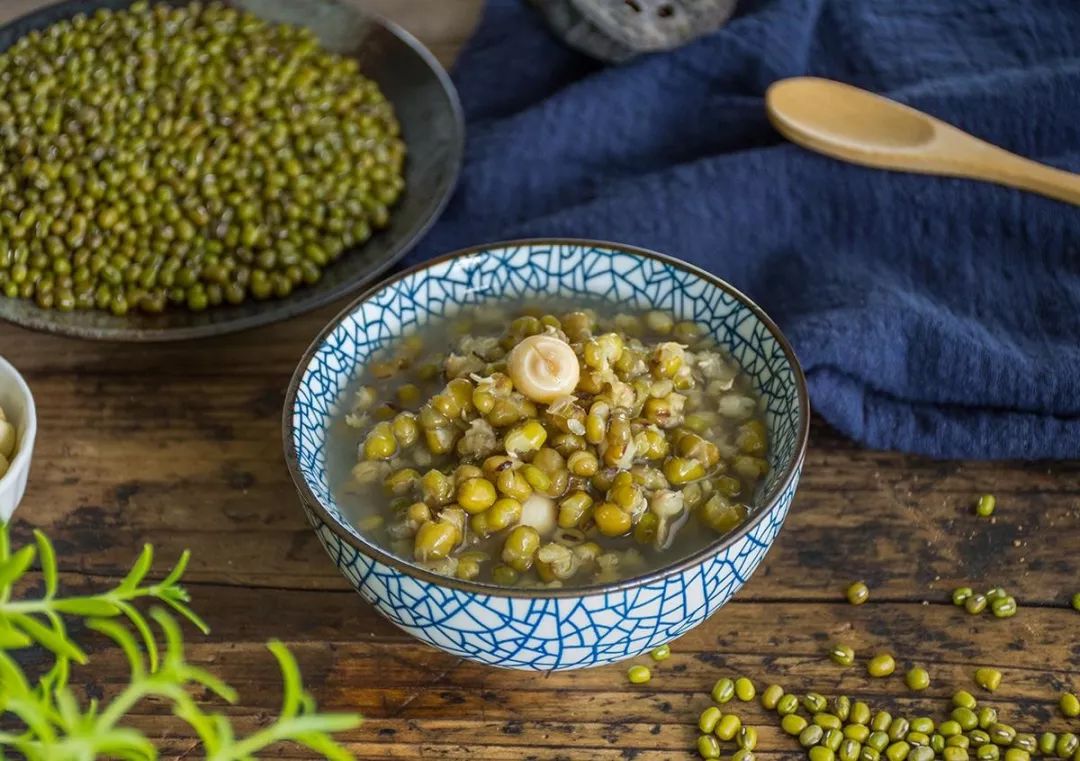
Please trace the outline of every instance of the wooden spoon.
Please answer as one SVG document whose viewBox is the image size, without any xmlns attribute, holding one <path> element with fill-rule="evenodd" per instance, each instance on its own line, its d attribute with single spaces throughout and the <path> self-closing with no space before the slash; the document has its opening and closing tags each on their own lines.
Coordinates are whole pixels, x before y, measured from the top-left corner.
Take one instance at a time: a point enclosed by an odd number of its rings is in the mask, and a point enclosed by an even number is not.
<svg viewBox="0 0 1080 761">
<path fill-rule="evenodd" d="M 1074 204 L 1080 204 L 1080 175 L 1054 168 L 1022 157 L 983 141 L 925 113 L 861 89 L 831 80 L 809 77 L 798 77 L 775 82 L 766 92 L 766 104 L 770 119 L 780 133 L 799 145 L 835 158 L 877 168 L 971 178 L 1027 190 Z"/>
</svg>

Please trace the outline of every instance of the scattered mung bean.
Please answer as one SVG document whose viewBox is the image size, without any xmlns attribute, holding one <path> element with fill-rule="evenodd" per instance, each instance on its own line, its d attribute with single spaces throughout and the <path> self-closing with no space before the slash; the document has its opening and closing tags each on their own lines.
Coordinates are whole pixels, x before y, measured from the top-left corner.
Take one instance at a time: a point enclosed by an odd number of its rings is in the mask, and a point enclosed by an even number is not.
<svg viewBox="0 0 1080 761">
<path fill-rule="evenodd" d="M 846 597 L 849 603 L 853 605 L 860 605 L 864 603 L 869 599 L 870 593 L 868 586 L 864 582 L 860 581 L 851 584 L 846 591 Z"/>
<path fill-rule="evenodd" d="M 909 689 L 916 691 L 920 691 L 926 689 L 930 684 L 930 678 L 928 672 L 924 669 L 920 667 L 916 667 L 909 670 L 905 676 L 905 681 Z"/>
<path fill-rule="evenodd" d="M 707 734 L 711 734 L 715 729 L 717 724 L 722 717 L 722 712 L 717 706 L 709 706 L 700 714 L 698 724 L 700 731 Z"/>
<path fill-rule="evenodd" d="M 1066 692 L 1062 694 L 1059 703 L 1060 709 L 1063 715 L 1070 718 L 1074 718 L 1080 715 L 1080 699 L 1074 694 Z"/>
<path fill-rule="evenodd" d="M 665 644 L 653 649 L 650 653 L 651 660 L 658 662 L 666 660 L 670 657 L 671 651 L 669 644 Z"/>
<path fill-rule="evenodd" d="M 777 684 L 770 684 L 763 692 L 761 696 L 761 705 L 767 710 L 774 710 L 777 706 L 784 693 L 783 688 Z"/>
<path fill-rule="evenodd" d="M 991 494 L 984 494 L 979 497 L 975 509 L 977 514 L 982 517 L 990 517 L 994 512 L 996 504 L 996 498 Z"/>
<path fill-rule="evenodd" d="M 756 689 L 752 681 L 745 677 L 740 677 L 735 680 L 734 687 L 735 695 L 740 701 L 747 702 L 753 700 L 756 695 Z"/>
<path fill-rule="evenodd" d="M 996 669 L 990 668 L 980 668 L 976 670 L 974 677 L 977 684 L 987 690 L 992 692 L 997 690 L 1001 682 L 1002 678 L 1001 672 Z"/>
<path fill-rule="evenodd" d="M 869 662 L 867 666 L 867 673 L 872 677 L 879 678 L 886 677 L 894 673 L 896 665 L 893 656 L 887 653 L 882 653 L 873 657 Z"/>
<path fill-rule="evenodd" d="M 837 664 L 845 667 L 849 667 L 854 663 L 855 653 L 853 649 L 849 646 L 841 644 L 836 644 L 830 649 L 829 654 L 830 659 Z"/>
<path fill-rule="evenodd" d="M 646 666 L 640 665 L 630 666 L 627 673 L 628 679 L 632 684 L 644 684 L 649 682 L 651 678 L 651 672 Z"/>
</svg>

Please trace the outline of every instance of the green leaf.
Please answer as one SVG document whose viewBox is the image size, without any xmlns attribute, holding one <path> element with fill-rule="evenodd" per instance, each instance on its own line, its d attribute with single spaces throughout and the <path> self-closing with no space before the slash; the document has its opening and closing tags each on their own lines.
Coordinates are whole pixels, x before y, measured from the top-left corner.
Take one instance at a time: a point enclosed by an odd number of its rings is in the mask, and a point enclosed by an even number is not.
<svg viewBox="0 0 1080 761">
<path fill-rule="evenodd" d="M 143 547 L 141 552 L 135 563 L 118 587 L 119 591 L 131 591 L 136 589 L 152 565 L 153 559 L 153 548 L 151 544 L 147 543 Z"/>
<path fill-rule="evenodd" d="M 62 634 L 44 625 L 31 615 L 17 614 L 9 614 L 9 619 L 12 623 L 20 628 L 34 640 L 57 655 L 69 658 L 80 664 L 84 664 L 88 661 L 85 653 L 73 642 L 69 640 Z"/>
<path fill-rule="evenodd" d="M 36 551 L 34 545 L 27 545 L 16 552 L 8 559 L 0 564 L 0 589 L 9 587 L 22 576 L 33 561 Z"/>
<path fill-rule="evenodd" d="M 127 617 L 142 638 L 149 662 L 149 669 L 152 674 L 158 670 L 159 662 L 157 643 L 143 615 L 133 606 L 126 602 L 118 601 L 117 606 Z"/>
<path fill-rule="evenodd" d="M 57 599 L 52 604 L 53 609 L 61 613 L 85 617 L 108 618 L 120 615 L 121 611 L 119 607 L 111 601 L 97 597 L 75 597 L 63 599 Z"/>
<path fill-rule="evenodd" d="M 277 659 L 283 680 L 283 702 L 281 712 L 281 718 L 290 718 L 298 714 L 301 704 L 301 697 L 303 692 L 302 679 L 296 660 L 287 647 L 279 641 L 273 640 L 266 645 Z"/>
<path fill-rule="evenodd" d="M 176 564 L 166 578 L 158 584 L 162 587 L 170 587 L 176 584 L 181 578 L 187 567 L 190 557 L 190 551 L 185 549 L 182 553 Z"/>
<path fill-rule="evenodd" d="M 326 734 L 318 733 L 306 733 L 297 735 L 294 739 L 329 761 L 354 761 L 354 756 Z"/>
<path fill-rule="evenodd" d="M 117 727 L 104 732 L 99 731 L 92 737 L 94 748 L 99 756 L 116 757 L 130 759 L 158 759 L 158 753 L 153 743 L 138 731 L 130 728 Z"/>
<path fill-rule="evenodd" d="M 133 682 L 145 674 L 145 667 L 141 652 L 134 638 L 126 627 L 110 619 L 95 618 L 87 621 L 87 627 L 110 638 L 121 648 L 128 660 L 131 668 Z"/>
<path fill-rule="evenodd" d="M 234 703 L 238 700 L 238 695 L 233 688 L 206 670 L 185 663 L 182 671 L 185 678 L 195 682 L 208 689 L 227 702 Z"/>
<path fill-rule="evenodd" d="M 39 560 L 45 583 L 45 598 L 52 598 L 57 591 L 58 579 L 58 571 L 54 547 L 48 537 L 38 529 L 34 529 L 33 533 L 37 544 Z"/>
<path fill-rule="evenodd" d="M 0 650 L 10 650 L 28 647 L 34 643 L 25 633 L 14 628 L 8 624 L 6 617 L 0 617 Z"/>
<path fill-rule="evenodd" d="M 160 599 L 183 616 L 205 635 L 210 634 L 210 628 L 194 611 L 184 604 L 168 597 L 161 597 Z"/>
</svg>

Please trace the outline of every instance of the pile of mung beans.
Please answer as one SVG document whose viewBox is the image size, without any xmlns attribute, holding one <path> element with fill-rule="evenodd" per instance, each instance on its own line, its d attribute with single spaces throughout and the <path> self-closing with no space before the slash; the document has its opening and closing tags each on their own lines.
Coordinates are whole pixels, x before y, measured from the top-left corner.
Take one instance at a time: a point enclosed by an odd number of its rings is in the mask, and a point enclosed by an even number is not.
<svg viewBox="0 0 1080 761">
<path fill-rule="evenodd" d="M 359 74 L 356 61 L 322 50 L 310 29 L 273 24 L 215 2 L 177 6 L 136 2 L 127 10 L 83 13 L 22 37 L 0 56 L 0 293 L 9 298 L 33 299 L 41 308 L 161 312 L 171 304 L 197 311 L 224 303 L 288 296 L 295 288 L 318 281 L 325 266 L 387 224 L 389 211 L 404 187 L 402 169 L 405 151 L 393 110 L 374 83 Z"/>
<path fill-rule="evenodd" d="M 665 312 L 604 315 L 590 308 L 556 312 L 538 308 L 514 316 L 495 306 L 477 311 L 455 337 L 445 341 L 433 327 L 406 337 L 370 363 L 348 422 L 364 432 L 350 484 L 370 503 L 382 503 L 377 512 L 357 521 L 360 528 L 438 573 L 508 585 L 559 585 L 621 578 L 652 559 L 658 565 L 672 548 L 695 549 L 744 522 L 754 490 L 768 470 L 766 431 L 761 407 L 744 372 L 696 323 L 678 321 Z M 542 402 L 528 396 L 513 357 L 542 337 L 574 367 L 569 391 Z M 432 355 L 425 351 L 426 344 L 443 348 Z"/>
<path fill-rule="evenodd" d="M 936 761 L 1029 761 L 1034 756 L 1080 761 L 1080 740 L 1073 732 L 1032 734 L 1020 732 L 1002 721 L 995 707 L 983 706 L 968 690 L 957 691 L 952 698 L 952 709 L 947 719 L 938 723 L 928 716 L 911 717 L 895 716 L 884 710 L 875 711 L 866 703 L 840 695 L 830 699 L 814 691 L 801 696 L 786 692 L 779 684 L 769 684 L 759 699 L 765 709 L 776 712 L 783 732 L 797 739 L 811 761 Z M 746 703 L 757 695 L 753 682 L 744 676 L 734 680 L 724 677 L 716 682 L 711 693 L 713 703 L 699 715 L 697 749 L 702 759 L 720 759 L 724 743 L 735 741 L 734 761 L 753 761 L 758 735 L 756 728 L 744 724 L 738 713 L 729 711 L 728 704 L 735 698 Z M 995 669 L 980 668 L 973 677 L 982 688 L 993 693 L 1001 683 L 1001 673 Z M 1062 714 L 1068 718 L 1080 717 L 1080 701 L 1073 693 L 1064 693 L 1058 702 Z M 647 682 L 633 670 L 645 668 L 637 665 L 628 675 L 632 684 Z"/>
<path fill-rule="evenodd" d="M 0 406 L 0 479 L 4 476 L 9 469 L 11 461 L 14 457 L 16 446 L 16 432 L 13 424 L 7 418 L 2 406 Z"/>
</svg>

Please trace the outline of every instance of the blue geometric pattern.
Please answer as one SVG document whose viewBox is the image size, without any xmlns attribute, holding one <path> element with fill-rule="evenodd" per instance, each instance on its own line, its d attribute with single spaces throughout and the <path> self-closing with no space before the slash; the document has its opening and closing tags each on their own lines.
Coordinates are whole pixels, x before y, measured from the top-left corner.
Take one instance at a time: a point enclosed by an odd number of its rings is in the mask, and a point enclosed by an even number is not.
<svg viewBox="0 0 1080 761">
<path fill-rule="evenodd" d="M 305 503 L 305 512 L 330 556 L 361 595 L 399 628 L 445 651 L 495 666 L 543 671 L 587 667 L 627 659 L 669 641 L 704 621 L 736 593 L 760 563 L 785 519 L 800 475 L 805 418 L 795 369 L 777 338 L 747 305 L 731 293 L 672 262 L 614 248 L 564 243 L 531 243 L 493 247 L 439 262 L 386 285 L 352 309 L 326 336 L 301 374 L 291 415 L 291 435 L 300 477 L 333 522 Z M 757 502 L 771 506 L 746 534 L 718 550 L 644 579 L 641 583 L 554 590 L 513 590 L 448 580 L 442 583 L 402 562 L 398 568 L 372 557 L 368 544 L 341 514 L 327 480 L 324 448 L 327 428 L 339 414 L 342 392 L 372 353 L 406 330 L 443 317 L 466 305 L 496 298 L 527 302 L 530 297 L 574 294 L 618 300 L 629 310 L 660 308 L 704 325 L 747 371 L 766 401 L 771 470 Z M 794 467 L 790 481 L 782 478 Z"/>
</svg>

